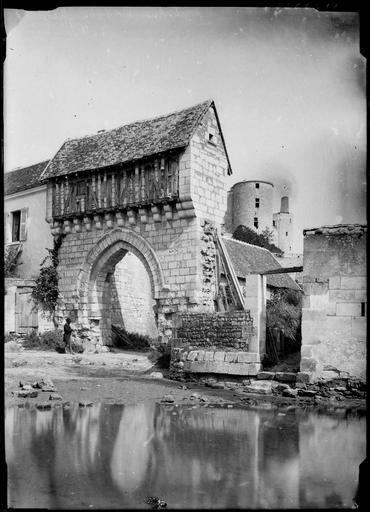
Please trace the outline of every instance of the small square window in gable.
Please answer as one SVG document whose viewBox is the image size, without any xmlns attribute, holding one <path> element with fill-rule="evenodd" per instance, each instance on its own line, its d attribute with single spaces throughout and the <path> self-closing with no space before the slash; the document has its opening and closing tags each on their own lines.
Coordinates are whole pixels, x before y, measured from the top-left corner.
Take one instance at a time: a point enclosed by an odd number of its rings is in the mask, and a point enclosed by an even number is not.
<svg viewBox="0 0 370 512">
<path fill-rule="evenodd" d="M 216 145 L 217 141 L 216 132 L 214 128 L 208 127 L 208 132 L 207 138 L 208 142 L 214 145 Z"/>
</svg>

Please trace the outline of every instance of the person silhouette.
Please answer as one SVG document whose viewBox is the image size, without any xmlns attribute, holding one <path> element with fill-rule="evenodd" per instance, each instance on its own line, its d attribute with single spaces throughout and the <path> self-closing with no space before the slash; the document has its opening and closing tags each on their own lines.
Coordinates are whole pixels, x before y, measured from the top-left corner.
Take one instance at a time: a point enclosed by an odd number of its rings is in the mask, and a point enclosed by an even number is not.
<svg viewBox="0 0 370 512">
<path fill-rule="evenodd" d="M 66 318 L 66 322 L 64 326 L 64 329 L 63 340 L 65 344 L 65 353 L 69 352 L 69 353 L 73 354 L 72 348 L 71 345 L 71 339 L 73 330 L 70 325 L 71 321 L 71 319 L 70 318 Z"/>
</svg>

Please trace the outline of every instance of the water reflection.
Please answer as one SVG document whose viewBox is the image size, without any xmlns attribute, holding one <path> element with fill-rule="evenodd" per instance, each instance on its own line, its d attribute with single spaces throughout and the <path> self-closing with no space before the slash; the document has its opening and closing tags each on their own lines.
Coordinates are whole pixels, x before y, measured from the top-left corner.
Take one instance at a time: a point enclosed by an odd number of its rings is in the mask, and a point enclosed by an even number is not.
<svg viewBox="0 0 370 512">
<path fill-rule="evenodd" d="M 170 508 L 248 508 L 351 507 L 357 484 L 358 466 L 365 456 L 365 420 L 361 418 L 340 419 L 296 410 L 283 414 L 279 411 L 182 407 L 141 404 L 136 406 L 102 405 L 86 408 L 55 409 L 48 411 L 7 408 L 5 417 L 6 455 L 8 469 L 9 507 L 77 508 L 145 508 L 145 496 L 158 496 L 165 500 Z"/>
</svg>

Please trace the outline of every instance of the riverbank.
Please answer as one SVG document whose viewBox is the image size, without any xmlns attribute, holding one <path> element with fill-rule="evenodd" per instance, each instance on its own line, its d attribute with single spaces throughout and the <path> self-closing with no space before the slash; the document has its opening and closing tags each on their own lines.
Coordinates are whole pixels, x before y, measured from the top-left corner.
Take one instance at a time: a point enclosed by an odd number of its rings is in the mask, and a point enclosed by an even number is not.
<svg viewBox="0 0 370 512">
<path fill-rule="evenodd" d="M 83 354 L 73 355 L 31 350 L 21 350 L 14 352 L 5 351 L 5 405 L 34 406 L 46 408 L 75 403 L 85 406 L 100 402 L 106 403 L 131 404 L 149 401 L 183 404 L 190 403 L 255 407 L 267 408 L 282 407 L 298 407 L 322 409 L 329 411 L 343 411 L 353 409 L 366 413 L 365 394 L 361 398 L 345 396 L 346 391 L 343 386 L 321 389 L 316 386 L 306 386 L 303 391 L 297 390 L 290 394 L 290 385 L 271 381 L 245 379 L 240 381 L 216 380 L 211 377 L 205 378 L 203 382 L 195 381 L 177 381 L 166 378 L 166 371 L 158 369 L 143 352 L 112 352 L 96 354 Z"/>
</svg>

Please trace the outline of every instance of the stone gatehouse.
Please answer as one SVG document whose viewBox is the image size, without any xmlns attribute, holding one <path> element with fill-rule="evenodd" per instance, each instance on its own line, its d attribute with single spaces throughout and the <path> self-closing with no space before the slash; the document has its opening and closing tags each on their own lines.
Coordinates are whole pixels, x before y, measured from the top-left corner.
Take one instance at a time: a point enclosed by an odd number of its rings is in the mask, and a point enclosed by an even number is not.
<svg viewBox="0 0 370 512">
<path fill-rule="evenodd" d="M 193 107 L 164 116 L 131 124 L 109 131 L 77 139 L 67 140 L 45 168 L 41 178 L 47 183 L 47 220 L 55 237 L 63 237 L 59 255 L 58 275 L 61 298 L 58 311 L 61 323 L 66 316 L 71 316 L 76 323 L 95 332 L 97 341 L 107 345 L 111 345 L 111 323 L 119 321 L 120 311 L 131 307 L 134 315 L 135 303 L 138 332 L 142 323 L 146 324 L 150 334 L 165 341 L 171 337 L 174 315 L 180 312 L 199 311 L 215 312 L 218 287 L 216 253 L 208 228 L 219 230 L 224 221 L 226 206 L 226 180 L 232 172 L 214 101 L 209 100 Z M 145 298 L 128 294 L 120 298 L 120 285 L 128 274 L 136 277 L 137 282 L 125 283 L 122 288 L 140 290 L 146 287 L 149 291 Z M 139 278 L 146 272 L 146 279 Z"/>
</svg>

